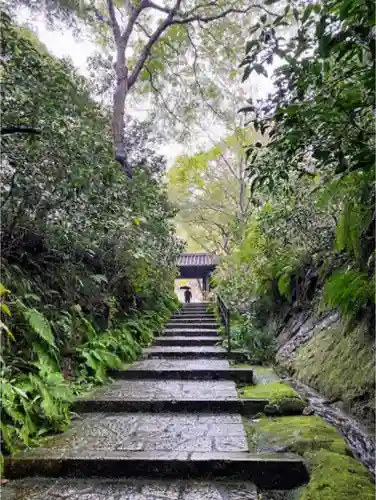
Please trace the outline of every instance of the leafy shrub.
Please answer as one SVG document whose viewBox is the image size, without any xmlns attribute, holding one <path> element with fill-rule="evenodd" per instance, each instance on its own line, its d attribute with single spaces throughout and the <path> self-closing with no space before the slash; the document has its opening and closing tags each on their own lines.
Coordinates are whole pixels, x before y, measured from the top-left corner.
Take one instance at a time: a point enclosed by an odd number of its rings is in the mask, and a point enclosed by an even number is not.
<svg viewBox="0 0 376 500">
<path fill-rule="evenodd" d="M 232 348 L 245 350 L 249 355 L 250 359 L 254 362 L 260 364 L 266 364 L 272 362 L 276 349 L 276 344 L 274 336 L 269 332 L 263 329 L 256 328 L 251 317 L 245 315 L 240 317 L 235 325 L 231 326 L 231 344 Z M 225 338 L 222 343 L 227 347 L 227 339 Z"/>
<path fill-rule="evenodd" d="M 130 163 L 136 165 L 132 182 L 128 182 L 122 170 L 114 163 L 109 124 L 109 110 L 91 99 L 89 83 L 75 71 L 70 62 L 52 57 L 31 31 L 14 23 L 5 13 L 0 20 L 2 35 L 2 99 L 2 128 L 33 127 L 35 134 L 8 134 L 1 137 L 2 156 L 0 174 L 2 188 L 1 267 L 2 272 L 0 332 L 1 336 L 1 379 L 3 386 L 1 417 L 3 449 L 8 452 L 22 444 L 30 446 L 43 434 L 64 428 L 69 423 L 69 409 L 73 394 L 106 380 L 108 370 L 135 359 L 143 346 L 148 344 L 176 305 L 173 289 L 176 258 L 181 253 L 181 245 L 176 239 L 172 222 L 176 210 L 169 204 L 163 178 L 166 161 L 153 150 L 149 126 L 132 120 L 125 134 Z"/>
<path fill-rule="evenodd" d="M 338 308 L 345 317 L 354 318 L 360 314 L 358 313 L 364 312 L 367 307 L 374 303 L 374 281 L 369 279 L 367 273 L 354 270 L 341 270 L 332 274 L 324 286 L 323 295 L 324 300 L 327 305 L 332 308 Z"/>
</svg>

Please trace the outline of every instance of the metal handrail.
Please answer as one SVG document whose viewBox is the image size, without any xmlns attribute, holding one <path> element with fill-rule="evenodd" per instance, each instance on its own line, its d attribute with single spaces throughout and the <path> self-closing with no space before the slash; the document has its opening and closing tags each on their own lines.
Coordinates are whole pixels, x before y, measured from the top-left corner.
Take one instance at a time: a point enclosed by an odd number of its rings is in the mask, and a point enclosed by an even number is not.
<svg viewBox="0 0 376 500">
<path fill-rule="evenodd" d="M 216 293 L 217 305 L 220 314 L 220 318 L 221 322 L 225 329 L 225 333 L 227 337 L 227 348 L 229 355 L 231 352 L 231 314 L 230 310 L 222 298 L 217 294 Z"/>
</svg>

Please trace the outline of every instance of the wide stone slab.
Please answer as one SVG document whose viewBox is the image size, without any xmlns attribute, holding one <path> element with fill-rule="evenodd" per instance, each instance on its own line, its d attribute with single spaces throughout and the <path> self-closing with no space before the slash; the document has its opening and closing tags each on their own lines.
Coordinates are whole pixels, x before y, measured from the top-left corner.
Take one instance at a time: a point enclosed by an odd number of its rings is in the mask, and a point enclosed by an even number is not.
<svg viewBox="0 0 376 500">
<path fill-rule="evenodd" d="M 149 380 L 118 380 L 105 390 L 101 389 L 83 398 L 78 399 L 74 402 L 72 410 L 77 413 L 98 412 L 140 412 L 161 413 L 165 412 L 182 413 L 196 412 L 205 413 L 232 413 L 237 412 L 243 415 L 254 414 L 264 410 L 269 400 L 243 399 L 238 399 L 234 381 L 208 381 L 156 380 Z"/>
<path fill-rule="evenodd" d="M 111 479 L 77 479 L 73 478 L 53 480 L 49 478 L 29 479 L 12 481 L 2 489 L 1 500 L 205 500 L 257 500 L 258 496 L 255 485 L 249 482 L 198 481 L 168 480 L 124 479 L 115 480 Z"/>
<path fill-rule="evenodd" d="M 215 346 L 204 346 L 206 347 L 195 346 L 189 347 L 169 346 L 163 347 L 157 346 L 155 347 L 150 347 L 143 350 L 143 357 L 150 358 L 191 358 L 208 358 L 225 359 L 229 358 L 240 362 L 244 362 L 248 359 L 246 354 L 235 350 L 229 353 L 223 348 Z"/>
<path fill-rule="evenodd" d="M 203 319 L 208 320 L 213 322 L 217 321 L 216 317 L 214 315 L 207 313 L 179 313 L 181 314 L 176 314 L 172 316 L 169 320 L 180 319 L 189 320 L 193 319 L 194 320 L 200 321 Z"/>
<path fill-rule="evenodd" d="M 72 410 L 77 413 L 101 412 L 122 413 L 138 413 L 142 412 L 157 413 L 204 413 L 223 414 L 236 412 L 242 415 L 247 416 L 254 415 L 264 410 L 269 401 L 264 399 L 234 399 L 230 398 L 220 399 L 221 398 L 214 399 L 202 398 L 188 399 L 180 398 L 175 400 L 171 399 L 160 400 L 151 399 L 147 400 L 143 399 L 124 400 L 117 398 L 109 398 L 105 399 L 85 399 L 78 400 L 73 403 Z"/>
<path fill-rule="evenodd" d="M 131 368 L 127 370 L 110 370 L 110 376 L 115 379 L 133 380 L 138 379 L 169 380 L 232 380 L 236 382 L 252 384 L 253 380 L 253 373 L 252 369 L 231 369 L 227 368 L 221 369 L 204 368 L 190 369 L 180 368 L 162 368 L 158 369 L 146 368 Z M 184 361 L 182 360 L 168 359 L 164 360 L 156 359 L 144 360 L 147 361 Z M 223 361 L 221 360 L 216 360 L 208 359 L 208 361 Z M 190 364 L 192 360 L 187 360 Z"/>
<path fill-rule="evenodd" d="M 154 345 L 157 346 L 204 346 L 212 346 L 217 344 L 221 340 L 219 336 L 200 336 L 196 337 L 194 336 L 190 337 L 178 336 L 171 336 L 167 335 L 163 337 L 159 337 L 154 340 Z"/>
<path fill-rule="evenodd" d="M 120 400 L 153 400 L 206 399 L 210 400 L 217 399 L 238 399 L 235 383 L 231 381 L 198 381 L 190 380 L 186 381 L 174 380 L 117 380 L 105 389 L 101 389 L 94 392 L 85 399 Z"/>
<path fill-rule="evenodd" d="M 213 323 L 217 324 L 217 320 L 214 316 L 204 315 L 195 316 L 183 314 L 179 314 L 178 316 L 173 316 L 169 319 L 167 323 L 174 323 L 177 321 L 182 321 L 185 323 L 195 322 L 200 323 Z"/>
<path fill-rule="evenodd" d="M 225 359 L 209 359 L 205 358 L 189 359 L 156 359 L 151 358 L 138 361 L 129 368 L 129 371 L 136 370 L 200 370 L 204 369 L 213 370 L 222 370 L 230 368 L 229 362 Z"/>
<path fill-rule="evenodd" d="M 213 346 L 206 346 L 202 347 L 198 346 L 188 346 L 184 347 L 174 346 L 168 346 L 164 347 L 156 346 L 157 347 L 152 346 L 143 350 L 143 355 L 147 357 L 178 357 L 182 356 L 187 357 L 201 357 L 226 358 L 227 351 L 221 347 Z"/>
<path fill-rule="evenodd" d="M 219 327 L 218 323 L 212 322 L 192 322 L 176 321 L 172 321 L 174 322 L 170 322 L 166 323 L 164 328 L 168 330 L 169 329 L 190 329 L 209 330 L 213 330 L 217 331 Z"/>
<path fill-rule="evenodd" d="M 199 328 L 172 328 L 164 330 L 164 334 L 168 336 L 194 337 L 205 337 L 209 336 L 213 337 L 216 336 L 219 340 L 220 338 L 218 330 L 205 329 L 203 330 Z"/>
<path fill-rule="evenodd" d="M 260 454 L 254 455 L 244 452 L 195 452 L 191 453 L 186 451 L 151 452 L 97 451 L 88 453 L 84 451 L 73 451 L 62 453 L 58 450 L 48 451 L 41 449 L 21 455 L 6 459 L 4 463 L 5 477 L 10 479 L 28 477 L 38 475 L 46 477 L 137 477 L 172 478 L 187 479 L 238 478 L 242 481 L 252 481 L 258 488 L 276 490 L 290 489 L 300 486 L 308 481 L 309 477 L 305 466 L 300 457 L 281 454 Z"/>
<path fill-rule="evenodd" d="M 246 368 L 231 368 L 228 361 L 224 359 L 197 358 L 193 359 L 151 358 L 138 361 L 130 367 L 125 369 L 111 370 L 109 375 L 115 379 L 133 380 L 137 379 L 170 380 L 232 380 L 236 382 L 253 383 L 253 373 L 252 369 Z"/>
<path fill-rule="evenodd" d="M 135 414 L 91 413 L 82 415 L 73 421 L 69 430 L 62 434 L 46 439 L 42 447 L 25 453 L 25 458 L 29 456 L 61 458 L 72 456 L 94 456 L 98 452 L 109 454 L 113 452 L 119 452 L 121 456 L 128 456 L 130 452 L 183 452 L 192 453 L 196 451 L 212 452 L 247 451 L 248 448 L 240 415 L 184 414 L 161 414 L 143 413 Z"/>
</svg>

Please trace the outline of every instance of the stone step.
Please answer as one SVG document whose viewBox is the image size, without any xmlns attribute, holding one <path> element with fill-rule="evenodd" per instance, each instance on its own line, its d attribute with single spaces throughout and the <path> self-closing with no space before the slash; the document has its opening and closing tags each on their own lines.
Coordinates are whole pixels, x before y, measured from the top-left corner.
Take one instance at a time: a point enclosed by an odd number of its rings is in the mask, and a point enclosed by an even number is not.
<svg viewBox="0 0 376 500">
<path fill-rule="evenodd" d="M 130 380 L 118 379 L 106 388 L 98 389 L 89 395 L 76 399 L 73 405 L 73 411 L 78 413 L 97 412 L 113 412 L 132 413 L 136 412 L 155 413 L 164 413 L 168 412 L 179 413 L 239 413 L 243 415 L 251 415 L 263 411 L 268 401 L 264 399 L 252 399 L 238 398 L 236 387 L 234 381 L 224 380 L 215 381 L 179 380 Z"/>
<path fill-rule="evenodd" d="M 213 400 L 203 399 L 186 399 L 166 400 L 152 399 L 126 400 L 118 398 L 109 398 L 105 399 L 92 399 L 78 400 L 73 403 L 72 410 L 77 413 L 93 413 L 97 412 L 116 413 L 173 413 L 177 414 L 186 413 L 213 413 L 217 414 L 238 413 L 244 416 L 251 416 L 263 411 L 269 401 L 262 399 L 217 399 Z"/>
<path fill-rule="evenodd" d="M 219 336 L 219 333 L 217 329 L 210 329 L 190 328 L 176 328 L 172 329 L 165 329 L 164 332 L 169 336 L 175 336 L 190 337 L 209 336 L 213 337 L 215 336 Z"/>
<path fill-rule="evenodd" d="M 52 479 L 50 478 L 29 478 L 9 482 L 2 490 L 1 500 L 63 500 L 115 500 L 162 500 L 197 500 L 226 498 L 228 500 L 258 500 L 258 495 L 256 487 L 252 482 L 210 480 L 190 480 L 136 479 L 78 478 L 69 478 Z"/>
<path fill-rule="evenodd" d="M 205 358 L 230 359 L 239 362 L 246 362 L 248 358 L 246 354 L 240 351 L 236 351 L 234 350 L 229 353 L 223 348 L 215 346 L 207 346 L 203 347 L 195 346 L 179 347 L 175 346 L 165 347 L 156 346 L 143 349 L 143 357 L 150 358 Z"/>
<path fill-rule="evenodd" d="M 251 384 L 253 381 L 253 373 L 252 369 L 234 368 L 221 368 L 217 369 L 203 368 L 190 369 L 188 366 L 187 369 L 181 368 L 164 368 L 154 369 L 134 368 L 126 370 L 110 370 L 110 376 L 115 379 L 134 380 L 138 379 L 161 380 L 200 380 L 204 381 L 215 380 L 233 380 L 234 382 Z M 148 360 L 149 361 L 160 361 L 155 359 Z M 218 361 L 216 360 L 204 360 L 207 361 Z"/>
<path fill-rule="evenodd" d="M 214 317 L 204 317 L 200 316 L 194 317 L 186 317 L 183 315 L 179 316 L 171 317 L 168 323 L 173 323 L 177 321 L 182 321 L 180 322 L 188 323 L 197 321 L 199 323 L 216 323 L 216 318 Z"/>
<path fill-rule="evenodd" d="M 193 336 L 189 337 L 185 336 L 166 336 L 162 337 L 155 338 L 153 345 L 158 346 L 212 346 L 217 344 L 222 339 L 218 336 Z"/>
<path fill-rule="evenodd" d="M 178 311 L 176 312 L 186 312 L 205 313 L 212 313 L 212 311 L 209 311 L 207 307 L 200 307 L 196 306 L 186 305 L 187 306 L 183 307 Z"/>
<path fill-rule="evenodd" d="M 189 322 L 175 321 L 173 322 L 169 322 L 165 324 L 164 328 L 167 329 L 196 329 L 205 330 L 203 329 L 215 330 L 219 328 L 219 324 L 211 322 L 209 323 L 201 323 Z"/>
<path fill-rule="evenodd" d="M 285 454 L 253 454 L 238 452 L 192 452 L 182 451 L 154 452 L 132 451 L 125 453 L 121 451 L 108 451 L 98 450 L 93 453 L 89 453 L 82 450 L 62 453 L 57 450 L 47 450 L 39 449 L 24 455 L 5 458 L 4 469 L 5 477 L 9 479 L 22 478 L 38 475 L 45 477 L 57 477 L 64 478 L 72 476 L 76 478 L 96 477 L 117 478 L 135 477 L 191 479 L 232 478 L 238 478 L 242 481 L 252 481 L 258 488 L 273 490 L 284 490 L 298 487 L 306 483 L 309 478 L 307 470 L 301 458 Z M 46 499 L 52 499 L 49 491 Z"/>
</svg>

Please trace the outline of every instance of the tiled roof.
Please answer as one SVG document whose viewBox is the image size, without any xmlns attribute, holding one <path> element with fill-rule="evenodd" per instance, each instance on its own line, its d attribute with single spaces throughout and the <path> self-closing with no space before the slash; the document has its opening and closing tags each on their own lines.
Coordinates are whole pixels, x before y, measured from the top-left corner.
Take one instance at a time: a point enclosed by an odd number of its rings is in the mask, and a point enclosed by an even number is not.
<svg viewBox="0 0 376 500">
<path fill-rule="evenodd" d="M 181 255 L 178 260 L 177 265 L 180 266 L 212 266 L 218 264 L 218 258 L 213 255 L 205 253 L 187 253 Z"/>
</svg>

